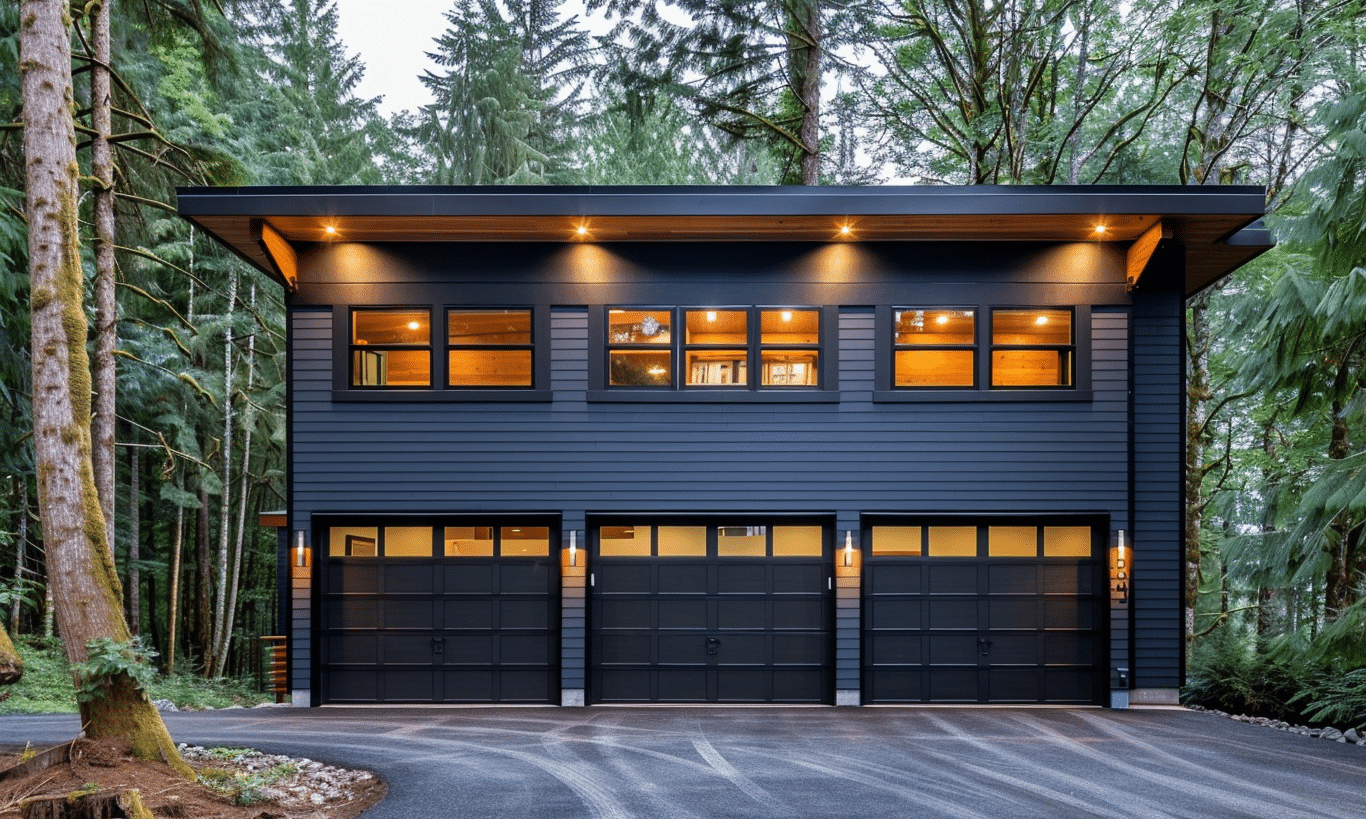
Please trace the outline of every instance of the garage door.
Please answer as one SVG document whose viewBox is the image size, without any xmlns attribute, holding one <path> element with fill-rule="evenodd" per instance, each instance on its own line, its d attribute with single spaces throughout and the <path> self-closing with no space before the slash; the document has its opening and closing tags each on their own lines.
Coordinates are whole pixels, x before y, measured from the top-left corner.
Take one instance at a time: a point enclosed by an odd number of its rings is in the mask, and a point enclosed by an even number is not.
<svg viewBox="0 0 1366 819">
<path fill-rule="evenodd" d="M 328 703 L 557 702 L 559 697 L 559 564 L 551 559 L 552 526 L 532 524 L 477 526 L 463 525 L 335 526 L 324 529 L 328 550 L 324 574 L 321 646 L 321 700 Z"/>
<path fill-rule="evenodd" d="M 680 524 L 660 525 L 603 525 L 595 528 L 595 558 L 591 570 L 591 697 L 594 702 L 691 702 L 824 703 L 833 699 L 833 613 L 828 528 L 818 524 L 748 525 Z"/>
<path fill-rule="evenodd" d="M 1104 527 L 1058 523 L 924 524 L 902 522 L 869 526 L 863 574 L 863 695 L 866 703 L 936 702 L 1100 704 L 1104 695 L 1106 584 L 1100 537 Z"/>
</svg>

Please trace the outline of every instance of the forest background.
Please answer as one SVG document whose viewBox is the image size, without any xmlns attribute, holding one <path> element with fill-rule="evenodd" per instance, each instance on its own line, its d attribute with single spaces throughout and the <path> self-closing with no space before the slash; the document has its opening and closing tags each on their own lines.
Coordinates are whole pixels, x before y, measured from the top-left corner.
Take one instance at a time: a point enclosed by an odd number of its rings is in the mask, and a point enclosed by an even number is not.
<svg viewBox="0 0 1366 819">
<path fill-rule="evenodd" d="M 87 249 L 92 361 L 114 375 L 103 393 L 114 398 L 106 503 L 129 624 L 171 669 L 218 677 L 260 673 L 259 636 L 277 632 L 275 533 L 255 524 L 259 511 L 284 508 L 284 309 L 280 288 L 174 215 L 175 185 L 496 184 L 1246 184 L 1266 185 L 1275 249 L 1188 303 L 1187 626 L 1191 701 L 1244 712 L 1366 723 L 1366 63 L 1366 0 L 854 0 L 678 0 L 668 8 L 651 0 L 591 0 L 586 8 L 611 26 L 601 35 L 555 0 L 455 0 L 432 40 L 410 44 L 429 53 L 432 104 L 387 116 L 355 90 L 365 67 L 339 39 L 333 0 L 108 0 L 112 53 L 106 61 L 91 50 L 91 4 L 71 6 L 84 248 L 112 247 L 113 302 L 101 303 L 97 254 Z M 0 618 L 23 652 L 52 643 L 53 607 L 37 506 L 30 396 L 28 271 L 17 2 L 0 3 Z M 101 130 L 88 82 L 105 65 L 113 79 L 113 121 Z M 90 143 L 102 131 L 114 149 L 112 181 L 91 170 Z M 95 199 L 113 190 L 113 238 L 96 242 Z"/>
</svg>

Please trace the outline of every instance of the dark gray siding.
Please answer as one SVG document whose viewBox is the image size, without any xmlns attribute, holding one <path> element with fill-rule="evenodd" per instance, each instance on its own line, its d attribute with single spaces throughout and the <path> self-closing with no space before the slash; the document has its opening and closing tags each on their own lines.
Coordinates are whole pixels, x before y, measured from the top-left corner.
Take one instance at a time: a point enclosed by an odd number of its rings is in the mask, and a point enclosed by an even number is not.
<svg viewBox="0 0 1366 819">
<path fill-rule="evenodd" d="M 1135 294 L 1133 306 L 1133 483 L 1133 625 L 1134 687 L 1141 688 L 1175 688 L 1183 683 L 1183 634 L 1182 617 L 1184 418 L 1183 335 L 1184 303 L 1179 293 Z"/>
</svg>

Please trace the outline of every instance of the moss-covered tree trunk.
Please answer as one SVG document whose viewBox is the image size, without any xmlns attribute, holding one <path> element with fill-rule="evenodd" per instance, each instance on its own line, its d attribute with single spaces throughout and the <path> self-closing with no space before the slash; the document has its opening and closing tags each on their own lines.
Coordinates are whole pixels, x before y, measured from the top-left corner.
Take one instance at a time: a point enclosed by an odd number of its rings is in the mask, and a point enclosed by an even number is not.
<svg viewBox="0 0 1366 819">
<path fill-rule="evenodd" d="M 15 683 L 22 677 L 24 669 L 22 660 L 3 625 L 0 625 L 0 685 L 7 685 Z"/>
<path fill-rule="evenodd" d="M 88 327 L 83 304 L 83 281 L 77 225 L 78 173 L 74 133 L 69 8 L 65 0 L 23 0 L 19 11 L 26 180 L 26 210 L 29 232 L 33 379 L 32 412 L 40 507 L 49 580 L 66 654 L 74 664 L 86 660 L 88 642 L 103 637 L 122 643 L 130 638 L 120 602 L 120 585 L 107 540 L 105 520 L 96 490 L 91 457 L 91 382 L 86 346 Z M 103 698 L 81 705 L 86 734 L 92 738 L 123 737 L 139 757 L 165 759 L 190 776 L 156 709 L 129 678 L 119 675 Z"/>
</svg>

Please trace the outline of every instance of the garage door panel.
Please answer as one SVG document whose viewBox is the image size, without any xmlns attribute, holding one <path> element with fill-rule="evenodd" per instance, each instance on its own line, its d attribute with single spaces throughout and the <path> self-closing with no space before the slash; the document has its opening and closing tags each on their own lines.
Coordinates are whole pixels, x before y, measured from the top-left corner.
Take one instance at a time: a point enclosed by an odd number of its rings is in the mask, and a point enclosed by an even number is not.
<svg viewBox="0 0 1366 819">
<path fill-rule="evenodd" d="M 919 669 L 894 670 L 878 669 L 868 674 L 869 696 L 870 702 L 922 702 L 927 700 L 924 682 L 927 673 Z"/>
<path fill-rule="evenodd" d="M 655 672 L 650 670 L 636 669 L 603 669 L 600 673 L 599 682 L 602 697 L 613 701 L 632 702 L 648 702 L 655 698 L 653 682 Z"/>
<path fill-rule="evenodd" d="M 1044 669 L 1043 674 L 1044 696 L 1048 701 L 1086 703 L 1094 702 L 1100 695 L 1097 675 L 1091 669 Z"/>
<path fill-rule="evenodd" d="M 817 598 L 800 600 L 790 599 L 776 599 L 772 601 L 772 620 L 773 628 L 779 630 L 796 630 L 819 631 L 829 619 L 829 609 L 826 600 Z"/>
<path fill-rule="evenodd" d="M 658 616 L 657 627 L 661 629 L 703 629 L 707 628 L 709 602 L 704 599 L 661 599 L 656 602 Z"/>
<path fill-rule="evenodd" d="M 529 664 L 546 665 L 552 662 L 551 647 L 543 635 L 512 635 L 505 632 L 496 637 L 499 646 L 498 653 L 498 662 L 504 664 Z"/>
<path fill-rule="evenodd" d="M 728 634 L 718 640 L 717 649 L 717 664 L 726 666 L 765 665 L 774 660 L 769 634 Z"/>
<path fill-rule="evenodd" d="M 433 664 L 435 654 L 432 633 L 419 635 L 386 633 L 381 634 L 379 639 L 381 654 L 380 662 L 384 664 Z"/>
<path fill-rule="evenodd" d="M 1010 594 L 1020 594 L 1033 595 L 1038 592 L 1038 576 L 1037 567 L 1032 565 L 993 565 L 988 567 L 988 593 L 993 595 Z"/>
<path fill-rule="evenodd" d="M 329 587 L 336 594 L 372 594 L 379 592 L 379 573 L 376 565 L 364 563 L 340 563 L 334 562 L 329 565 L 328 577 Z"/>
<path fill-rule="evenodd" d="M 927 690 L 928 700 L 934 702 L 974 702 L 979 700 L 978 683 L 978 673 L 976 669 L 930 669 L 927 674 L 928 681 Z"/>
<path fill-rule="evenodd" d="M 928 593 L 933 594 L 976 594 L 978 590 L 978 566 L 974 564 L 950 564 L 946 565 L 928 565 Z"/>
<path fill-rule="evenodd" d="M 1042 627 L 1038 599 L 1026 599 L 1004 600 L 995 599 L 988 601 L 988 628 L 993 629 L 1024 628 L 1036 629 Z"/>
<path fill-rule="evenodd" d="M 766 594 L 769 590 L 768 566 L 763 565 L 730 564 L 720 564 L 716 566 L 717 590 L 719 594 Z"/>
<path fill-rule="evenodd" d="M 447 669 L 441 672 L 444 699 L 454 701 L 485 701 L 491 699 L 490 693 L 495 690 L 496 679 L 493 670 L 451 670 Z"/>
<path fill-rule="evenodd" d="M 716 628 L 720 630 L 748 629 L 753 628 L 758 624 L 766 624 L 770 622 L 770 611 L 767 599 L 720 599 L 716 605 Z"/>
<path fill-rule="evenodd" d="M 492 635 L 449 635 L 445 637 L 444 649 L 441 655 L 441 660 L 444 665 L 492 665 L 495 661 L 495 653 L 494 649 L 495 639 Z"/>
<path fill-rule="evenodd" d="M 717 700 L 723 702 L 756 702 L 769 701 L 773 699 L 771 671 L 764 669 L 731 669 L 726 674 L 717 674 Z"/>
<path fill-rule="evenodd" d="M 384 701 L 431 702 L 434 698 L 435 671 L 426 669 L 399 670 L 393 669 L 386 669 L 381 672 L 382 694 Z"/>
<path fill-rule="evenodd" d="M 544 628 L 551 615 L 549 604 L 546 599 L 528 600 L 504 600 L 499 601 L 498 608 L 500 614 L 499 627 L 505 629 L 511 628 L 518 629 L 535 629 Z"/>
<path fill-rule="evenodd" d="M 383 593 L 388 594 L 430 594 L 434 591 L 433 586 L 434 579 L 433 566 L 429 562 L 415 565 L 408 564 L 390 565 L 383 566 Z"/>
<path fill-rule="evenodd" d="M 434 626 L 435 602 L 429 597 L 421 600 L 401 600 L 389 599 L 385 601 L 383 609 L 383 627 L 389 629 L 429 629 Z"/>
<path fill-rule="evenodd" d="M 929 629 L 977 629 L 978 603 L 976 599 L 968 600 L 954 600 L 932 599 L 928 602 L 929 614 Z"/>
<path fill-rule="evenodd" d="M 603 600 L 598 611 L 598 626 L 605 629 L 648 629 L 654 625 L 653 604 L 648 600 L 624 599 Z"/>
<path fill-rule="evenodd" d="M 495 602 L 492 598 L 448 600 L 443 602 L 445 627 L 457 629 L 492 629 L 494 624 L 493 614 Z"/>
<path fill-rule="evenodd" d="M 351 669 L 337 669 L 332 672 L 329 680 L 333 702 L 376 702 L 380 700 L 379 683 L 379 673 L 372 669 L 359 670 Z"/>
<path fill-rule="evenodd" d="M 499 702 L 544 702 L 553 698 L 558 692 L 548 689 L 548 677 L 544 671 L 534 670 L 521 671 L 515 670 L 503 670 L 498 674 L 497 681 L 499 688 Z"/>
<path fill-rule="evenodd" d="M 494 566 L 490 563 L 477 563 L 466 560 L 462 560 L 456 563 L 447 564 L 444 568 L 444 591 L 448 594 L 489 594 L 493 589 L 493 574 Z"/>
<path fill-rule="evenodd" d="M 676 664 L 689 665 L 708 664 L 708 656 L 717 656 L 707 654 L 707 637 L 703 634 L 660 634 L 656 637 L 657 653 L 651 661 L 663 665 Z"/>
<path fill-rule="evenodd" d="M 335 598 L 328 601 L 328 615 L 331 623 L 338 629 L 377 629 L 380 624 L 380 608 L 378 599 L 357 599 L 353 597 L 345 598 Z"/>
<path fill-rule="evenodd" d="M 821 589 L 828 571 L 822 566 L 809 564 L 794 565 L 772 564 L 771 569 L 773 594 L 810 594 L 813 589 Z"/>
<path fill-rule="evenodd" d="M 927 638 L 928 650 L 927 662 L 932 665 L 950 665 L 967 664 L 976 665 L 979 649 L 976 634 L 932 635 Z"/>
<path fill-rule="evenodd" d="M 708 593 L 708 567 L 704 565 L 661 563 L 657 566 L 658 590 L 659 594 L 688 594 L 703 595 Z"/>
<path fill-rule="evenodd" d="M 875 570 L 866 575 L 870 580 L 870 590 L 872 595 L 891 594 L 922 593 L 922 586 L 924 565 L 912 564 L 914 565 L 878 565 Z"/>
<path fill-rule="evenodd" d="M 1092 577 L 1088 567 L 1076 564 L 1068 565 L 1048 565 L 1041 567 L 1042 590 L 1044 594 L 1055 595 L 1055 594 L 1076 595 L 1091 593 Z"/>
<path fill-rule="evenodd" d="M 828 655 L 829 649 L 829 637 L 818 634 L 779 634 L 771 635 L 771 653 L 773 665 L 809 665 L 820 666 Z"/>
<path fill-rule="evenodd" d="M 646 700 L 656 699 L 665 702 L 695 702 L 698 698 L 698 691 L 708 691 L 709 676 L 713 673 L 703 669 L 660 668 L 653 673 L 657 674 L 657 687 L 655 691 L 648 691 L 637 699 Z M 641 672 L 648 677 L 651 672 Z"/>
<path fill-rule="evenodd" d="M 866 627 L 872 629 L 921 629 L 923 620 L 922 615 L 923 602 L 919 597 L 904 598 L 870 599 L 865 609 L 867 620 Z"/>
<path fill-rule="evenodd" d="M 1004 634 L 998 632 L 990 634 L 986 657 L 988 665 L 1016 665 L 1021 664 L 1036 665 L 1041 655 L 1039 634 L 1016 635 Z"/>
<path fill-rule="evenodd" d="M 929 661 L 921 655 L 924 638 L 918 635 L 875 634 L 870 638 L 869 647 L 873 663 L 876 665 L 921 664 Z"/>
<path fill-rule="evenodd" d="M 558 579 L 549 569 L 545 562 L 521 564 L 500 565 L 498 573 L 499 585 L 498 591 L 503 594 L 514 593 L 525 593 L 546 594 L 555 592 Z"/>
<path fill-rule="evenodd" d="M 1038 702 L 1042 698 L 1041 671 L 1036 669 L 992 669 L 987 674 L 988 699 L 995 702 Z"/>
<path fill-rule="evenodd" d="M 377 664 L 380 660 L 378 638 L 374 635 L 334 635 L 328 639 L 329 656 L 337 663 L 352 664 Z"/>
<path fill-rule="evenodd" d="M 824 672 L 819 670 L 780 669 L 772 671 L 772 697 L 775 702 L 809 702 L 819 700 L 822 696 L 824 684 Z"/>
<path fill-rule="evenodd" d="M 1094 654 L 1094 637 L 1088 633 L 1052 633 L 1043 635 L 1043 663 L 1050 665 L 1090 665 L 1096 661 Z"/>
<path fill-rule="evenodd" d="M 651 590 L 651 566 L 647 564 L 606 564 L 599 564 L 595 572 L 597 581 L 594 592 L 601 595 L 620 594 L 649 594 Z"/>
<path fill-rule="evenodd" d="M 653 636 L 646 634 L 611 634 L 600 637 L 596 644 L 596 656 L 598 662 L 605 665 L 624 664 L 648 664 L 653 662 Z"/>
</svg>

